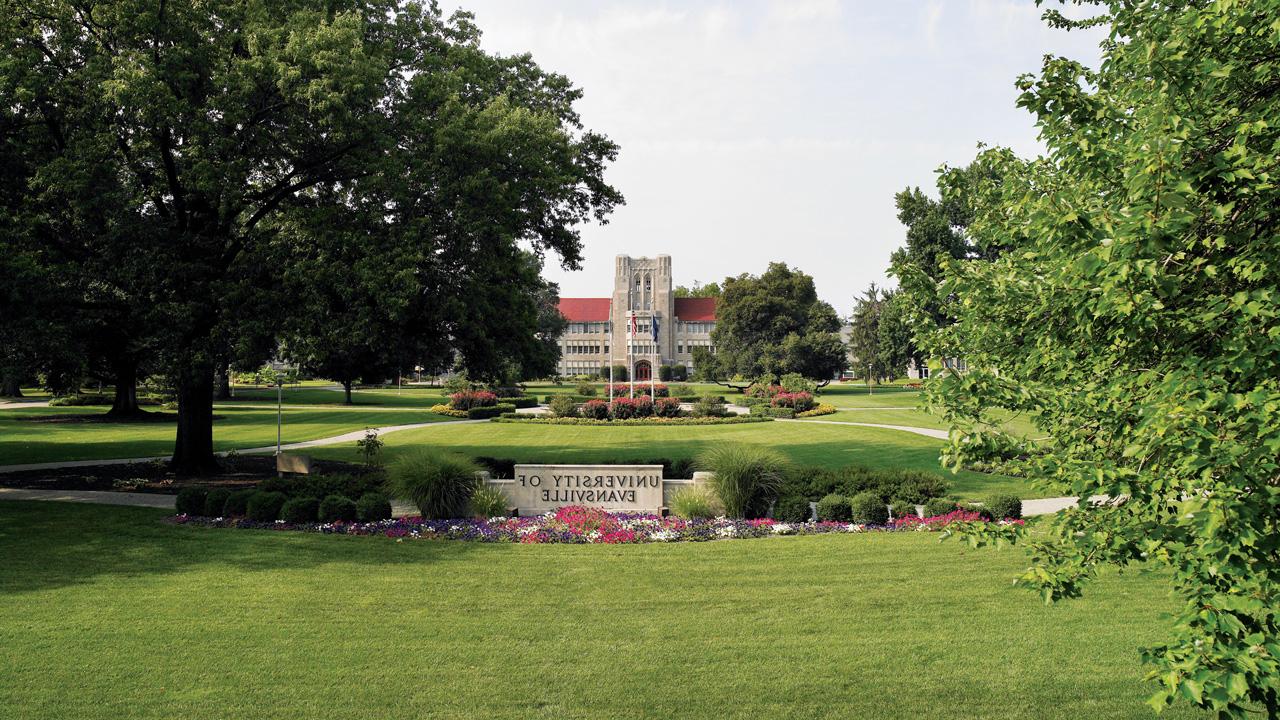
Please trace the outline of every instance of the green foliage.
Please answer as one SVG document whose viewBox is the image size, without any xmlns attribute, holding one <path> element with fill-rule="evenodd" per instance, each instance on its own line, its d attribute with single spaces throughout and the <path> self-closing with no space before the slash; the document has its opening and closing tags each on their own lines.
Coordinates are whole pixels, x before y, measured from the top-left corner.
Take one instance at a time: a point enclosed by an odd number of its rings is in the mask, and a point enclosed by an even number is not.
<svg viewBox="0 0 1280 720">
<path fill-rule="evenodd" d="M 753 512 L 762 512 L 774 497 L 788 463 L 786 458 L 772 449 L 763 446 L 734 443 L 722 443 L 701 453 L 695 461 L 699 469 L 714 473 L 709 485 L 724 507 L 726 517 L 742 518 Z"/>
<path fill-rule="evenodd" d="M 204 515 L 207 489 L 199 487 L 188 487 L 180 490 L 175 499 L 175 509 L 178 514 L 197 515 Z"/>
<path fill-rule="evenodd" d="M 475 517 L 487 518 L 507 516 L 513 507 L 511 501 L 501 489 L 485 485 L 478 487 L 472 495 L 470 503 L 471 515 Z"/>
<path fill-rule="evenodd" d="M 279 513 L 279 519 L 292 524 L 314 523 L 317 519 L 320 501 L 313 497 L 299 497 L 286 500 L 280 508 Z"/>
<path fill-rule="evenodd" d="M 728 411 L 722 397 L 711 395 L 704 395 L 695 403 L 692 409 L 692 415 L 698 418 L 709 417 L 713 418 L 728 416 Z"/>
<path fill-rule="evenodd" d="M 356 519 L 362 522 L 372 522 L 392 518 L 392 508 L 389 498 L 382 492 L 369 492 L 360 496 L 356 503 Z"/>
<path fill-rule="evenodd" d="M 577 384 L 575 392 L 578 396 L 585 397 L 594 397 L 597 393 L 597 388 L 595 384 L 591 382 L 584 381 Z"/>
<path fill-rule="evenodd" d="M 915 504 L 900 500 L 891 503 L 889 507 L 890 512 L 893 518 L 899 518 L 916 515 L 916 508 Z"/>
<path fill-rule="evenodd" d="M 578 413 L 576 400 L 572 397 L 565 395 L 557 395 L 552 397 L 548 407 L 554 415 L 558 417 L 576 417 Z"/>
<path fill-rule="evenodd" d="M 498 417 L 505 413 L 511 413 L 515 411 L 515 405 L 508 403 L 501 403 L 491 406 L 483 406 L 471 407 L 466 411 L 468 419 L 486 419 Z"/>
<path fill-rule="evenodd" d="M 612 381 L 616 383 L 621 382 L 625 382 L 629 380 L 628 370 L 626 365 L 619 364 L 612 366 Z M 601 368 L 600 374 L 602 379 L 610 380 L 610 367 L 606 366 Z"/>
<path fill-rule="evenodd" d="M 842 522 L 849 522 L 852 516 L 852 511 L 849 498 L 844 495 L 832 493 L 825 496 L 818 500 L 816 510 L 819 521 Z"/>
<path fill-rule="evenodd" d="M 225 502 L 222 510 L 219 514 L 224 517 L 242 517 L 247 515 L 247 508 L 249 500 L 258 490 L 252 489 L 244 489 L 231 492 Z"/>
<path fill-rule="evenodd" d="M 784 522 L 796 523 L 809 521 L 812 515 L 808 497 L 790 495 L 781 497 L 776 501 L 773 514 L 774 519 Z"/>
<path fill-rule="evenodd" d="M 204 504 L 202 514 L 209 517 L 215 517 L 222 516 L 228 500 L 232 493 L 229 489 L 223 488 L 215 488 L 208 491 Z"/>
<path fill-rule="evenodd" d="M 384 484 L 384 477 L 380 472 L 351 474 L 343 473 L 332 473 L 301 475 L 292 475 L 264 480 L 257 485 L 259 490 L 282 493 L 289 497 L 323 497 L 336 494 L 351 498 L 357 498 L 366 492 L 378 490 Z"/>
<path fill-rule="evenodd" d="M 273 522 L 279 518 L 282 507 L 288 499 L 284 492 L 260 491 L 255 492 L 250 496 L 246 505 L 246 517 L 250 520 L 260 522 Z"/>
<path fill-rule="evenodd" d="M 350 498 L 340 495 L 328 495 L 318 504 L 317 513 L 318 520 L 323 523 L 331 523 L 340 521 L 347 522 L 356 520 L 358 516 L 357 503 Z"/>
<path fill-rule="evenodd" d="M 838 469 L 818 467 L 798 467 L 789 472 L 781 491 L 781 495 L 803 495 L 815 501 L 825 495 L 835 493 L 850 496 L 865 492 L 873 492 L 886 504 L 895 500 L 916 504 L 923 504 L 932 498 L 941 497 L 949 491 L 949 482 L 937 474 L 919 471 L 875 469 L 858 466 L 846 466 Z"/>
<path fill-rule="evenodd" d="M 717 517 L 720 513 L 720 508 L 715 495 L 710 489 L 700 486 L 688 486 L 679 488 L 673 492 L 669 500 L 669 507 L 672 514 L 683 519 L 708 519 Z"/>
<path fill-rule="evenodd" d="M 849 499 L 851 514 L 851 521 L 856 523 L 881 525 L 887 523 L 889 510 L 884 500 L 877 494 L 873 492 L 862 492 Z"/>
<path fill-rule="evenodd" d="M 799 393 L 803 392 L 812 395 L 816 393 L 818 388 L 817 382 L 798 373 L 787 373 L 782 375 L 779 380 L 779 384 L 785 392 L 792 393 Z"/>
<path fill-rule="evenodd" d="M 995 494 L 984 499 L 983 507 L 993 520 L 1010 519 L 1020 519 L 1022 512 L 1022 501 L 1018 496 L 1006 494 Z"/>
<path fill-rule="evenodd" d="M 957 509 L 956 503 L 952 499 L 939 497 L 930 499 L 924 503 L 924 517 L 934 517 L 947 514 Z"/>
<path fill-rule="evenodd" d="M 1160 3 L 1144 1 L 1099 5 L 1110 38 L 1096 71 L 1064 58 L 1047 57 L 1039 75 L 1020 78 L 1020 105 L 1035 114 L 1046 154 L 1031 162 L 994 148 L 977 159 L 993 171 L 977 178 L 953 172 L 942 175 L 945 191 L 974 198 L 967 233 L 976 246 L 1010 248 L 993 260 L 943 260 L 940 283 L 920 283 L 917 300 L 940 306 L 945 322 L 919 339 L 932 357 L 966 357 L 968 372 L 946 372 L 927 386 L 929 404 L 952 426 L 944 460 L 954 467 L 995 457 L 1019 457 L 1021 472 L 1054 493 L 1123 498 L 1121 503 L 1063 511 L 1025 538 L 1014 528 L 971 528 L 964 534 L 976 545 L 1027 539 L 1034 565 L 1020 579 L 1050 602 L 1079 596 L 1100 565 L 1154 564 L 1171 572 L 1170 586 L 1183 603 L 1163 641 L 1142 654 L 1158 687 L 1149 704 L 1158 709 L 1182 700 L 1226 718 L 1280 717 L 1280 545 L 1280 237 L 1275 230 L 1280 191 L 1275 172 L 1280 145 L 1280 66 L 1275 62 L 1280 2 Z M 991 415 L 1006 410 L 1032 417 L 1048 453 L 997 429 Z M 1077 24 L 1054 12 L 1049 21 L 1063 27 Z"/>
<path fill-rule="evenodd" d="M 377 430 L 372 428 L 366 428 L 364 437 L 356 443 L 365 464 L 368 468 L 376 467 L 381 465 L 381 453 L 383 448 L 384 442 L 378 435 Z"/>
<path fill-rule="evenodd" d="M 389 464 L 387 490 L 392 497 L 404 499 L 414 503 L 425 518 L 445 519 L 466 517 L 471 499 L 479 484 L 477 477 L 478 467 L 470 461 L 457 455 L 432 448 L 420 448 L 399 455 Z"/>
<path fill-rule="evenodd" d="M 470 391 L 475 389 L 479 386 L 472 382 L 465 371 L 461 371 L 451 375 L 444 380 L 442 387 L 446 395 L 450 395 Z"/>
</svg>

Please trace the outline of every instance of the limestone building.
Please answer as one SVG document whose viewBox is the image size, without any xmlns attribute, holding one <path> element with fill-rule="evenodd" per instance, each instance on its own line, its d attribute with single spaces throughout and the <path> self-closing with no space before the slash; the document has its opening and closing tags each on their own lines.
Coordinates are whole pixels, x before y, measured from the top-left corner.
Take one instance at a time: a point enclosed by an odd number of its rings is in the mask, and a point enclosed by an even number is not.
<svg viewBox="0 0 1280 720">
<path fill-rule="evenodd" d="M 561 359 L 558 370 L 561 375 L 598 375 L 611 364 L 629 366 L 635 380 L 648 380 L 660 365 L 681 365 L 692 369 L 694 346 L 711 347 L 710 334 L 715 325 L 716 298 L 675 298 L 673 289 L 671 256 L 662 254 L 654 258 L 619 255 L 616 259 L 612 293 L 610 297 L 592 298 L 561 298 L 559 308 L 569 324 L 561 339 Z"/>
</svg>

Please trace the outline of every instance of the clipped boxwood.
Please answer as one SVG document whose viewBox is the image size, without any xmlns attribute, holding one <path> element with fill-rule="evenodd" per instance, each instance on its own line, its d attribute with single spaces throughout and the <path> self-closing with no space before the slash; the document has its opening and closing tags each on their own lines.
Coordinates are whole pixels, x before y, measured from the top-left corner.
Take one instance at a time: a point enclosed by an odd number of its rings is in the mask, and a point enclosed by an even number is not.
<svg viewBox="0 0 1280 720">
<path fill-rule="evenodd" d="M 950 513 L 957 509 L 956 503 L 952 500 L 947 498 L 933 498 L 924 503 L 924 513 L 925 517 L 934 517 Z"/>
<path fill-rule="evenodd" d="M 204 505 L 203 515 L 210 517 L 214 517 L 223 516 L 224 509 L 228 499 L 232 493 L 229 489 L 223 488 L 216 488 L 211 490 L 207 493 Z"/>
<path fill-rule="evenodd" d="M 370 492 L 362 495 L 356 503 L 356 516 L 359 521 L 368 522 L 390 519 L 392 515 L 392 508 L 389 498 L 382 492 Z"/>
<path fill-rule="evenodd" d="M 529 408 L 538 406 L 538 402 L 536 396 L 526 396 L 522 397 L 516 397 L 502 398 L 502 403 L 511 405 L 517 408 Z"/>
<path fill-rule="evenodd" d="M 287 499 L 285 493 L 270 491 L 256 491 L 248 500 L 246 508 L 246 517 L 250 520 L 260 522 L 273 522 L 279 518 L 282 507 Z"/>
<path fill-rule="evenodd" d="M 863 524 L 882 525 L 888 522 L 889 512 L 886 504 L 878 494 L 871 492 L 865 492 L 854 496 L 849 500 L 852 522 Z"/>
<path fill-rule="evenodd" d="M 825 496 L 817 502 L 817 513 L 819 521 L 844 522 L 849 522 L 853 514 L 849 497 L 833 493 Z"/>
<path fill-rule="evenodd" d="M 1011 519 L 1020 519 L 1022 514 L 1022 503 L 1020 498 L 1014 495 L 1006 494 L 996 494 L 986 498 L 984 502 L 984 508 L 993 520 Z"/>
<path fill-rule="evenodd" d="M 896 500 L 890 504 L 890 511 L 894 519 L 899 518 L 916 515 L 916 504 L 901 500 Z"/>
<path fill-rule="evenodd" d="M 498 417 L 505 413 L 510 413 L 515 411 L 515 406 L 506 402 L 491 406 L 479 406 L 470 408 L 466 411 L 468 419 L 486 419 Z"/>
<path fill-rule="evenodd" d="M 247 507 L 249 499 L 258 491 L 253 489 L 245 489 L 236 491 L 230 493 L 225 502 L 222 510 L 220 514 L 224 517 L 244 517 L 247 513 Z"/>
<path fill-rule="evenodd" d="M 357 517 L 357 509 L 356 502 L 347 497 L 335 494 L 326 497 L 318 504 L 318 517 L 320 522 L 329 523 L 341 521 L 346 522 L 354 521 Z"/>
<path fill-rule="evenodd" d="M 773 518 L 779 521 L 792 523 L 805 522 L 811 519 L 810 502 L 806 496 L 786 496 L 778 499 L 774 507 Z"/>
<path fill-rule="evenodd" d="M 199 516 L 205 514 L 205 503 L 208 491 L 204 488 L 191 487 L 180 490 L 175 499 L 175 510 L 180 514 Z"/>
<path fill-rule="evenodd" d="M 305 523 L 312 523 L 316 521 L 319 502 L 315 497 L 288 499 L 280 508 L 280 519 L 290 523 L 298 524 Z"/>
</svg>

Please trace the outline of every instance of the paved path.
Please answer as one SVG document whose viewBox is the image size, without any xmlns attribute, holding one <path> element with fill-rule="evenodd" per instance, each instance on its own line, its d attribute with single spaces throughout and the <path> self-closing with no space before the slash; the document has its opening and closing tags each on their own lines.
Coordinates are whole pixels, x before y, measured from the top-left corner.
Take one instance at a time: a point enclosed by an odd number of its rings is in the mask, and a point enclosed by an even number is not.
<svg viewBox="0 0 1280 720">
<path fill-rule="evenodd" d="M 809 419 L 779 419 L 778 422 L 794 422 L 808 424 L 824 424 L 878 428 L 902 431 L 937 439 L 948 439 L 947 431 L 935 429 L 906 426 L 871 423 L 867 423 L 840 421 L 833 421 Z"/>
<path fill-rule="evenodd" d="M 120 459 L 64 461 L 0 466 L 0 474 L 12 472 L 92 466 L 143 463 L 168 460 L 169 456 L 130 458 Z M 326 438 L 283 444 L 280 449 L 287 451 L 356 441 L 365 437 L 364 429 Z M 488 422 L 488 420 L 458 420 L 398 425 L 373 428 L 379 435 L 406 430 L 423 428 Z M 261 447 L 235 450 L 236 454 L 270 454 L 276 451 L 275 445 Z M 225 456 L 231 451 L 220 451 L 216 455 Z"/>
</svg>

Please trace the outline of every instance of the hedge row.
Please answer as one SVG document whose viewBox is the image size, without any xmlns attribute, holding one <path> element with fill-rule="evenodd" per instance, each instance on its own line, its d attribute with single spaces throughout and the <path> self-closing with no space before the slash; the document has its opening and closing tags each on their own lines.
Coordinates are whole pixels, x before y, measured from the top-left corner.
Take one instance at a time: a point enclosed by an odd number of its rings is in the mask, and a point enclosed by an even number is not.
<svg viewBox="0 0 1280 720">
<path fill-rule="evenodd" d="M 491 406 L 477 406 L 464 410 L 458 410 L 444 404 L 435 405 L 430 408 L 432 413 L 463 419 L 487 419 L 496 417 L 505 413 L 513 413 L 518 406 L 508 401 Z M 532 405 L 521 405 L 518 407 L 529 407 L 536 406 L 536 402 Z"/>
<path fill-rule="evenodd" d="M 372 521 L 391 518 L 391 506 L 389 498 L 379 490 L 362 493 L 357 500 L 338 494 L 329 494 L 321 498 L 311 495 L 291 497 L 281 490 L 248 489 L 233 491 L 226 489 L 185 488 L 176 495 L 175 508 L 179 514 L 194 516 L 219 517 L 245 517 L 256 522 L 273 522 L 283 520 L 290 523 Z"/>
<path fill-rule="evenodd" d="M 772 421 L 770 417 L 754 416 L 702 417 L 678 417 L 674 418 L 652 417 L 621 420 L 601 420 L 577 417 L 549 417 L 517 414 L 510 412 L 492 420 L 496 422 L 523 423 L 528 424 L 616 426 L 645 425 L 702 425 L 741 424 Z"/>
<path fill-rule="evenodd" d="M 752 416 L 759 417 L 789 419 L 793 419 L 797 416 L 794 408 L 784 407 L 775 407 L 768 404 L 763 404 L 757 403 L 750 405 L 750 412 Z"/>
</svg>

